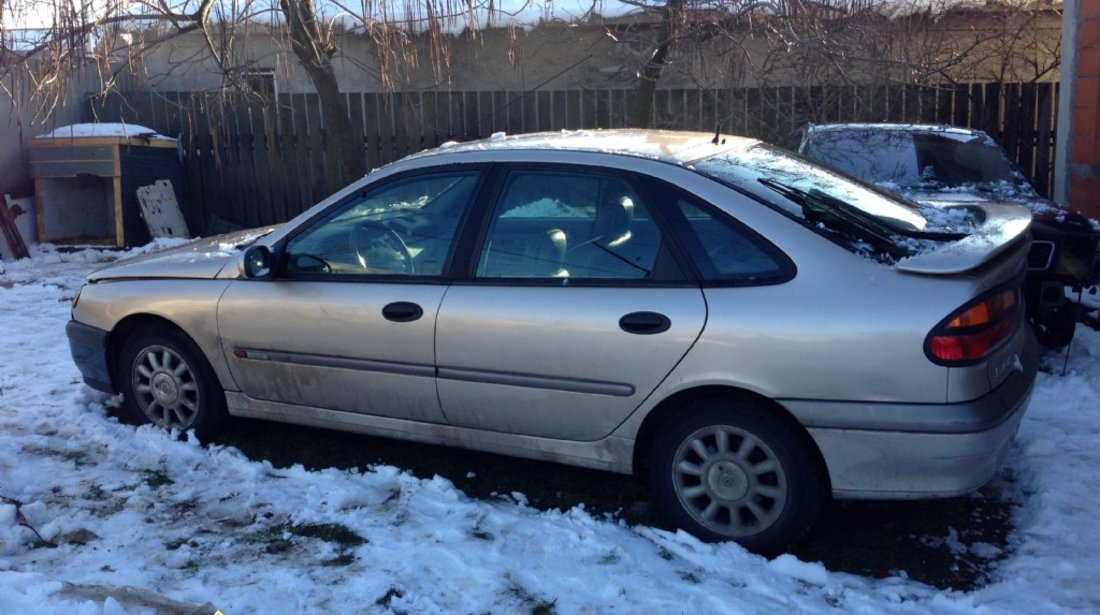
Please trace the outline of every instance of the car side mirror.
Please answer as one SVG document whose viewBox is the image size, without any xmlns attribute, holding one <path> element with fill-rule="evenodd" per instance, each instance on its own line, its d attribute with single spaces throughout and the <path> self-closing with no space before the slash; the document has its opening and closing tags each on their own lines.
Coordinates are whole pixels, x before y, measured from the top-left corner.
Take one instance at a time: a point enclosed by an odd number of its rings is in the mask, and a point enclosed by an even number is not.
<svg viewBox="0 0 1100 615">
<path fill-rule="evenodd" d="M 241 272 L 246 279 L 264 280 L 272 278 L 274 274 L 275 257 L 271 250 L 265 245 L 253 245 L 246 249 L 242 255 L 241 264 Z"/>
</svg>

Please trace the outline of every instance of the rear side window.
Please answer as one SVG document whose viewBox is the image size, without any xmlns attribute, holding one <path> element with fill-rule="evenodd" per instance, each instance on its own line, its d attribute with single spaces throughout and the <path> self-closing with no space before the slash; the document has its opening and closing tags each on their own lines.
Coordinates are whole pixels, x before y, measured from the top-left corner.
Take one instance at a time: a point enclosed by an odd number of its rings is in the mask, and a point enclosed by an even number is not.
<svg viewBox="0 0 1100 615">
<path fill-rule="evenodd" d="M 732 285 L 752 285 L 780 283 L 789 280 L 795 273 L 794 265 L 784 253 L 768 241 L 719 209 L 665 182 L 653 181 L 647 187 L 663 204 L 668 205 L 669 221 L 674 227 L 677 238 L 705 282 L 716 282 Z"/>
</svg>

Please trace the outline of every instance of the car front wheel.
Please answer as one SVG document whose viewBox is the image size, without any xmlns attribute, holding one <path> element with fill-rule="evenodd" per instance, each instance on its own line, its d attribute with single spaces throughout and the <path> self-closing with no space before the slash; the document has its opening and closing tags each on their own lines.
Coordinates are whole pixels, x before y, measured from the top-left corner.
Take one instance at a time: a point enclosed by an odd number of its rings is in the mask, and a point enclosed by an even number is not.
<svg viewBox="0 0 1100 615">
<path fill-rule="evenodd" d="M 751 403 L 731 400 L 706 400 L 693 405 L 670 420 L 658 436 L 652 449 L 651 472 L 652 487 L 659 506 L 676 525 L 707 541 L 736 541 L 752 551 L 768 555 L 780 552 L 804 534 L 817 518 L 826 496 L 826 485 L 820 465 L 794 430 L 778 417 Z"/>
<path fill-rule="evenodd" d="M 200 440 L 205 440 L 216 432 L 225 416 L 224 394 L 213 371 L 200 351 L 190 339 L 178 332 L 164 328 L 138 333 L 126 341 L 121 353 L 119 371 L 126 407 L 132 418 L 139 423 L 151 423 L 167 429 L 193 430 Z"/>
</svg>

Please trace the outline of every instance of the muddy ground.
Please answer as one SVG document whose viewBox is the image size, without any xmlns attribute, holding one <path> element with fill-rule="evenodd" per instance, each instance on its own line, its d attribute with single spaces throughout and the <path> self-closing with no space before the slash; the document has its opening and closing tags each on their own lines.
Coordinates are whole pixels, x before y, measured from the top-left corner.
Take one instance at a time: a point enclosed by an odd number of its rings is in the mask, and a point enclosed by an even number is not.
<svg viewBox="0 0 1100 615">
<path fill-rule="evenodd" d="M 604 515 L 633 524 L 667 527 L 657 515 L 643 482 L 628 476 L 452 448 L 419 444 L 325 430 L 247 420 L 235 420 L 216 442 L 238 448 L 254 460 L 268 460 L 278 468 L 299 464 L 312 470 L 331 467 L 364 469 L 375 464 L 392 465 L 412 472 L 419 477 L 443 476 L 473 498 L 492 499 L 519 492 L 525 495 L 530 506 L 545 510 L 556 509 L 567 510 L 580 505 L 594 515 Z M 918 502 L 833 502 L 811 533 L 791 550 L 800 560 L 821 562 L 830 570 L 879 577 L 901 574 L 937 587 L 967 590 L 982 586 L 1007 552 L 1014 503 L 1004 498 L 1005 490 L 994 485 L 968 497 Z M 1006 471 L 994 483 L 1013 480 Z"/>
</svg>

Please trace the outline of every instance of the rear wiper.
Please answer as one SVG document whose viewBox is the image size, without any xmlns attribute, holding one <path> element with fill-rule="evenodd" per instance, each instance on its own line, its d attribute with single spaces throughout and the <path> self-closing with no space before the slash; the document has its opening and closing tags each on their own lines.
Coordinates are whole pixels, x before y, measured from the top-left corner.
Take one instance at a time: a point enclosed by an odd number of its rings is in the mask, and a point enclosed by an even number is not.
<svg viewBox="0 0 1100 615">
<path fill-rule="evenodd" d="M 878 249 L 895 257 L 903 257 L 911 255 L 906 249 L 894 242 L 893 237 L 899 233 L 874 220 L 850 205 L 833 197 L 795 188 L 760 177 L 757 181 L 799 205 L 806 220 L 820 224 L 829 229 L 872 244 Z"/>
</svg>

